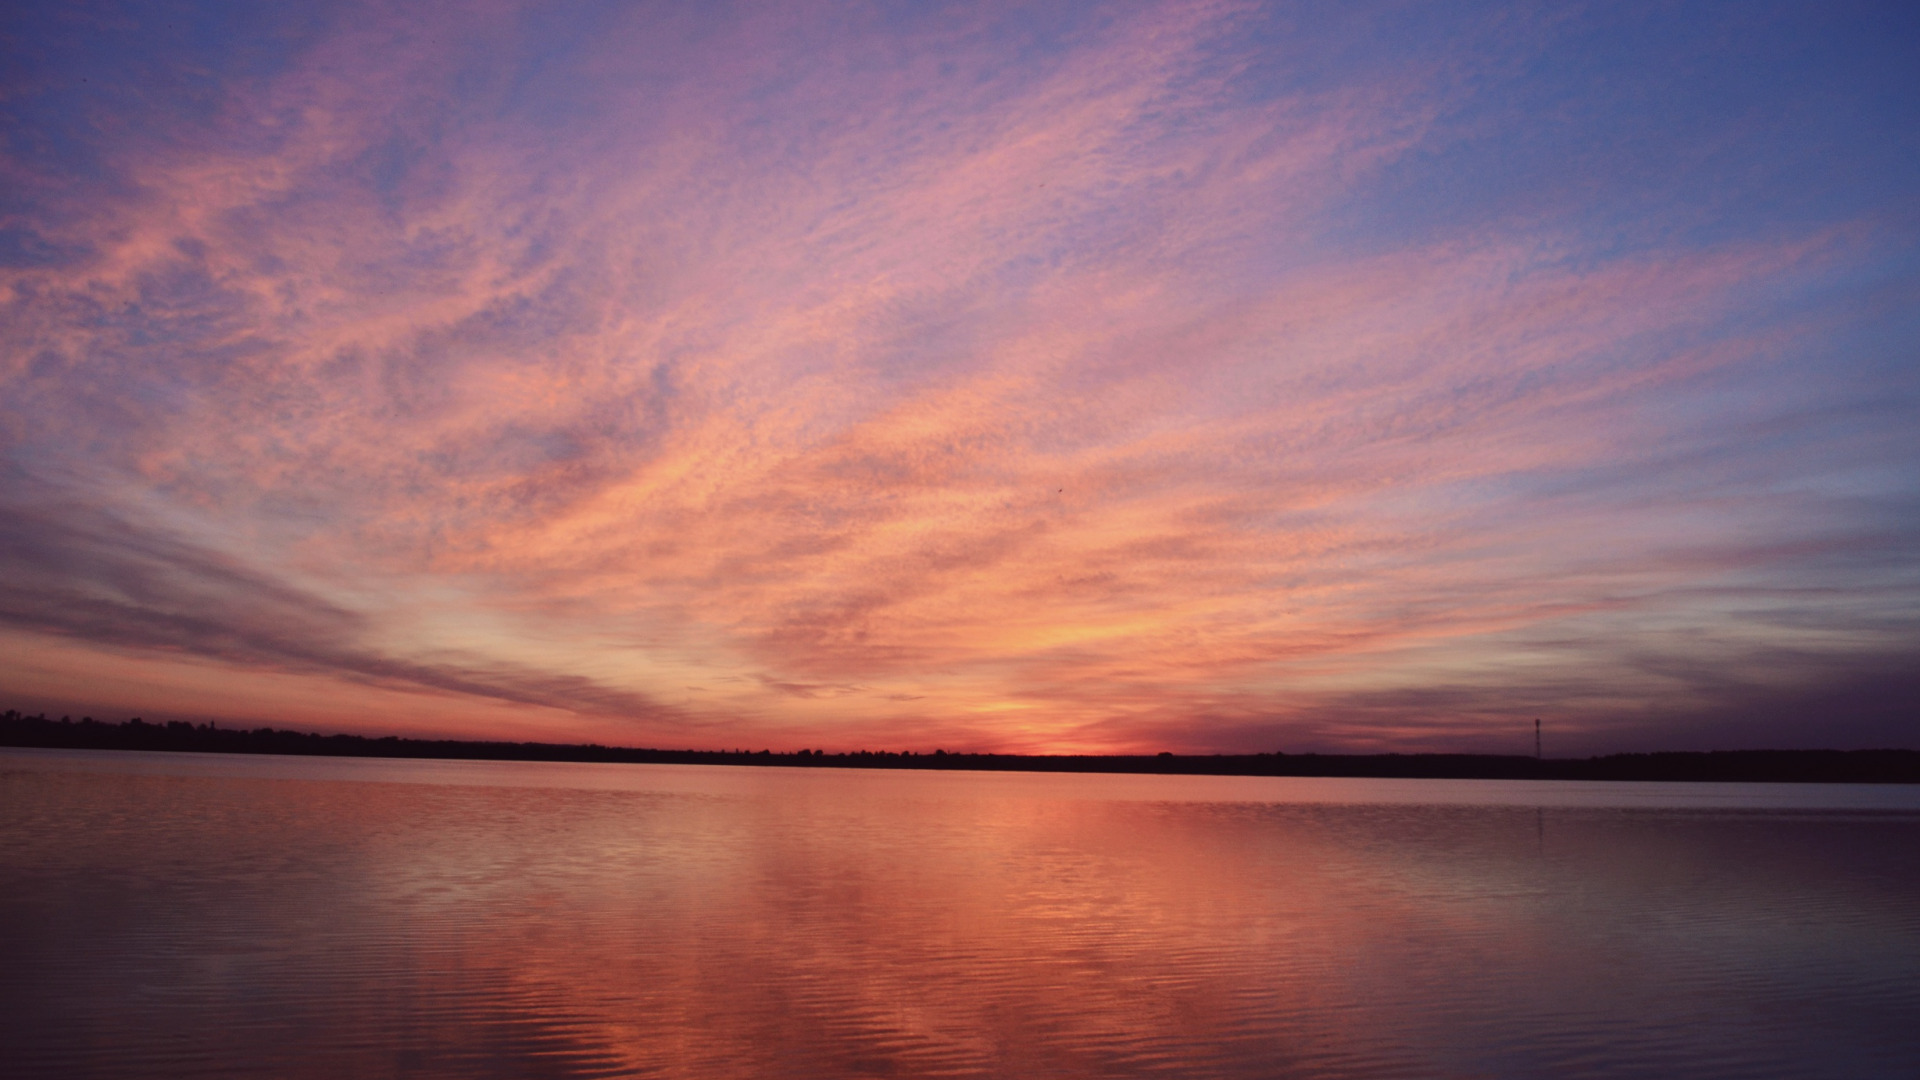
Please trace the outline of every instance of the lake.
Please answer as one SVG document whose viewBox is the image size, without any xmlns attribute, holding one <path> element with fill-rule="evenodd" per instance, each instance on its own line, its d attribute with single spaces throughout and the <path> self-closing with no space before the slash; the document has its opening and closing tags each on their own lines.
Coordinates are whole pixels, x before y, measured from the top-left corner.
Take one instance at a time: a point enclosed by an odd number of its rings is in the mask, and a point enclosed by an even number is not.
<svg viewBox="0 0 1920 1080">
<path fill-rule="evenodd" d="M 1797 1077 L 1920 1076 L 1920 787 L 1180 777 L 283 758 L 0 749 L 0 1071 L 11 1077 Z"/>
</svg>

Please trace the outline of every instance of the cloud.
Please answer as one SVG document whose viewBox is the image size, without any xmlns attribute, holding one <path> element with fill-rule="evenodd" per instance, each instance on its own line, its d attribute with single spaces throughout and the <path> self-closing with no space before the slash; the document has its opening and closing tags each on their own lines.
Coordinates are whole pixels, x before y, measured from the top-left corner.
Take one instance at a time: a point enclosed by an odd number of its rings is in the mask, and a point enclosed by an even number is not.
<svg viewBox="0 0 1920 1080">
<path fill-rule="evenodd" d="M 54 496 L 14 471 L 3 488 L 0 537 L 0 622 L 12 629 L 52 634 L 116 650 L 173 653 L 238 667 L 321 674 L 380 686 L 422 688 L 484 699 L 671 723 L 676 714 L 642 695 L 607 687 L 577 676 L 522 668 L 495 660 L 421 662 L 379 653 L 358 643 L 368 630 L 366 617 L 248 567 L 234 557 Z"/>
<path fill-rule="evenodd" d="M 98 91 L 69 86 L 84 57 L 131 50 L 139 13 L 104 18 L 12 77 L 19 136 L 0 157 L 20 208 L 0 219 L 0 436 L 12 465 L 4 586 L 9 624 L 112 650 L 154 650 L 654 723 L 659 731 L 814 732 L 959 746 L 1234 745 L 1284 729 L 1327 743 L 1472 742 L 1521 703 L 1578 700 L 1595 738 L 1651 738 L 1639 719 L 1676 686 L 1750 686 L 1779 648 L 1804 650 L 1803 686 L 1826 686 L 1847 656 L 1893 656 L 1912 643 L 1912 466 L 1908 230 L 1869 189 L 1789 220 L 1758 213 L 1751 193 L 1791 179 L 1764 125 L 1682 98 L 1669 128 L 1618 105 L 1659 80 L 1605 18 L 1495 19 L 1470 11 L 1411 26 L 1371 11 L 1313 20 L 1254 5 L 1196 3 L 1087 9 L 582 9 L 333 7 L 308 20 L 252 13 L 238 54 L 172 36 Z M 1644 132 L 1613 168 L 1566 176 L 1569 138 Z M 1668 179 L 1640 167 L 1703 128 L 1727 140 Z M 1701 693 L 1670 725 L 1690 731 L 1739 695 Z M 1580 41 L 1606 45 L 1576 69 L 1540 66 Z M 1636 641 L 1670 651 L 1670 672 L 1633 661 Z M 1681 187 L 1729 184 L 1717 202 Z"/>
</svg>

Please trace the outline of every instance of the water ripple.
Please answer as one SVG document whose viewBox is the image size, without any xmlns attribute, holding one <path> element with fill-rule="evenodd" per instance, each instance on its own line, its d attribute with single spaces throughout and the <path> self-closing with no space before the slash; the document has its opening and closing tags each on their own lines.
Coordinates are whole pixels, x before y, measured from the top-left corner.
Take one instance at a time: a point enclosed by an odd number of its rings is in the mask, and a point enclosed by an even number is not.
<svg viewBox="0 0 1920 1080">
<path fill-rule="evenodd" d="M 1185 777 L 1156 800 L 1130 776 L 1122 799 L 1073 777 L 1058 788 L 940 775 L 931 795 L 897 778 L 804 773 L 749 782 L 727 770 L 670 770 L 660 782 L 541 783 L 542 772 L 497 783 L 449 783 L 446 765 L 369 763 L 370 784 L 337 762 L 305 775 L 279 764 L 164 762 L 0 755 L 0 1058 L 9 1077 L 1532 1077 L 1859 1077 L 1920 1075 L 1920 814 L 1890 805 L 1821 811 L 1800 798 L 1769 809 L 1761 794 L 1652 805 L 1526 805 L 1515 797 L 1414 799 L 1401 781 L 1382 799 L 1255 799 L 1228 783 L 1211 802 Z"/>
</svg>

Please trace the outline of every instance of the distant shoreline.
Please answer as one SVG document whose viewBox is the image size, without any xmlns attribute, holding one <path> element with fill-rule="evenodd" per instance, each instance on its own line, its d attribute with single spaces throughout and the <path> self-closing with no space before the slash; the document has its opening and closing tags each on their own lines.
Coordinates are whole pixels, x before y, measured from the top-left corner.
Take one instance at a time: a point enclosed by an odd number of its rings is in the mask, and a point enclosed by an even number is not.
<svg viewBox="0 0 1920 1080">
<path fill-rule="evenodd" d="M 792 753 L 650 749 L 564 744 L 327 735 L 262 728 L 249 730 L 183 723 L 148 724 L 138 717 L 116 725 L 93 720 L 54 720 L 10 710 L 0 715 L 0 747 L 95 749 L 448 760 L 537 761 L 982 771 L 1432 779 L 1503 779 L 1838 783 L 1920 783 L 1920 751 L 1897 749 L 1855 750 L 1766 750 L 1630 753 L 1580 759 L 1542 759 L 1520 755 L 1418 754 L 1067 755 L 1061 756 L 871 751 L 832 753 L 804 750 Z"/>
</svg>

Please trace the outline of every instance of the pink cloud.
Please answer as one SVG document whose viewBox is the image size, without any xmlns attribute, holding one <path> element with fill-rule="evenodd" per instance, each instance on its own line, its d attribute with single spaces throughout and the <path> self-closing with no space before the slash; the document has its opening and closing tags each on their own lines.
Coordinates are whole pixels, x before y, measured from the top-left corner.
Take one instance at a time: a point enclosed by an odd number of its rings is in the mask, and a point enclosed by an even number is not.
<svg viewBox="0 0 1920 1080">
<path fill-rule="evenodd" d="M 1367 745 L 1472 738 L 1506 669 L 1572 699 L 1619 700 L 1618 624 L 1732 627 L 1740 620 L 1683 590 L 1844 542 L 1809 534 L 1771 547 L 1730 545 L 1754 504 L 1683 502 L 1627 483 L 1587 502 L 1550 493 L 1674 438 L 1660 404 L 1808 340 L 1808 322 L 1765 307 L 1855 266 L 1871 243 L 1847 229 L 1610 253 L 1565 225 L 1458 229 L 1357 253 L 1329 225 L 1376 176 L 1405 166 L 1472 84 L 1446 65 L 1410 65 L 1397 81 L 1249 95 L 1234 78 L 1242 8 L 1198 3 L 1118 11 L 1008 65 L 1003 11 L 948 15 L 886 33 L 857 11 L 831 32 L 792 12 L 710 25 L 635 12 L 569 53 L 565 93 L 530 107 L 485 60 L 515 63 L 514 10 L 485 8 L 425 25 L 403 10 L 344 20 L 274 75 L 231 82 L 210 118 L 111 145 L 121 187 L 48 200 L 47 235 L 88 255 L 57 266 L 5 270 L 7 435 L 40 482 L 63 484 L 198 556 L 165 573 L 229 563 L 348 616 L 285 631 L 305 644 L 243 656 L 184 641 L 180 685 L 259 680 L 260 696 L 223 692 L 210 712 L 271 700 L 287 678 L 322 679 L 473 704 L 474 730 L 507 731 L 503 702 L 544 709 L 557 738 L 627 719 L 632 737 L 844 738 L 974 748 L 1198 748 L 1284 729 Z M 87 647 L 163 665 L 157 640 L 107 640 L 61 624 L 64 672 Z M 1543 659 L 1539 639 L 1585 639 L 1587 651 Z M 86 569 L 45 596 L 86 594 Z M 1785 631 L 1740 623 L 1759 645 Z"/>
</svg>

